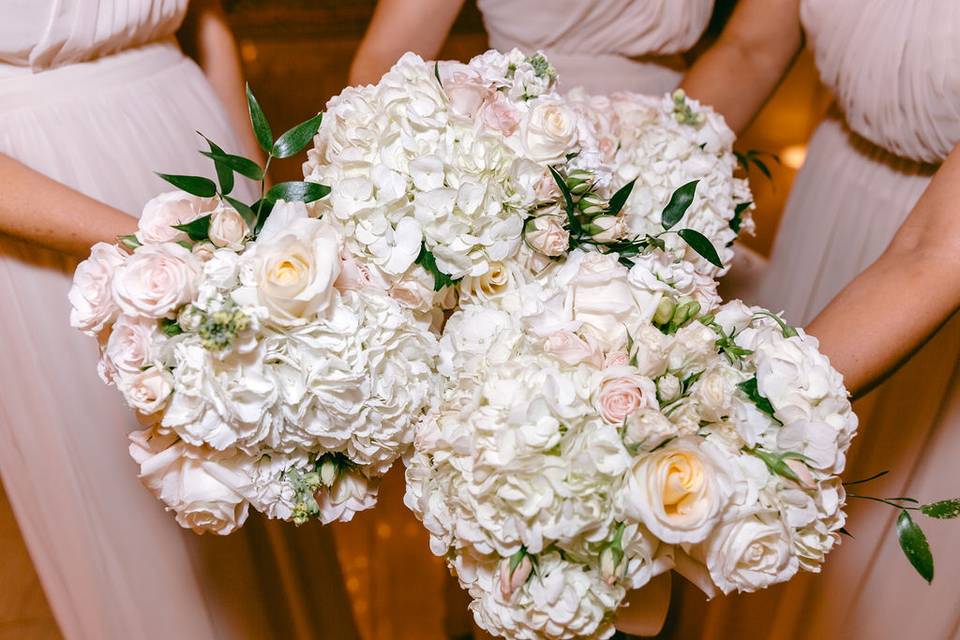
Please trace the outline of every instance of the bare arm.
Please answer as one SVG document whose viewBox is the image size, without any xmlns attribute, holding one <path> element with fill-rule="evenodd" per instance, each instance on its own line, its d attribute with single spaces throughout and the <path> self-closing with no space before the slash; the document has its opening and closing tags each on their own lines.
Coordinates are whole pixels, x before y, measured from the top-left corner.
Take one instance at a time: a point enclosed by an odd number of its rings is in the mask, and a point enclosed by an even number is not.
<svg viewBox="0 0 960 640">
<path fill-rule="evenodd" d="M 742 0 L 737 6 L 729 22 L 715 44 L 700 57 L 686 74 L 681 86 L 689 95 L 713 107 L 725 117 L 729 126 L 739 135 L 747 127 L 779 84 L 803 45 L 803 35 L 799 15 L 799 0 Z"/>
<path fill-rule="evenodd" d="M 882 256 L 843 290 L 809 326 L 808 331 L 820 339 L 822 351 L 828 355 L 836 368 L 844 374 L 848 388 L 855 396 L 863 394 L 892 372 L 930 338 L 960 307 L 960 234 L 955 227 L 960 213 L 960 151 L 959 145 L 953 151 L 934 177 L 927 189 Z"/>
<path fill-rule="evenodd" d="M 0 184 L 4 185 L 0 192 L 0 233 L 44 247 L 86 258 L 92 245 L 99 241 L 114 242 L 117 236 L 133 233 L 137 226 L 136 219 L 120 211 L 57 182 L 5 155 L 0 154 Z"/>
<path fill-rule="evenodd" d="M 369 27 L 354 58 L 349 75 L 349 85 L 358 85 L 374 83 L 390 68 L 403 53 L 412 51 L 426 58 L 435 58 L 447 37 L 452 26 L 463 5 L 464 0 L 379 0 Z"/>
<path fill-rule="evenodd" d="M 219 0 L 192 0 L 186 20 L 178 33 L 178 37 L 185 52 L 197 61 L 223 105 L 232 128 L 242 146 L 241 150 L 233 150 L 261 162 L 263 158 L 249 122 L 245 94 L 245 83 L 236 43 Z"/>
</svg>

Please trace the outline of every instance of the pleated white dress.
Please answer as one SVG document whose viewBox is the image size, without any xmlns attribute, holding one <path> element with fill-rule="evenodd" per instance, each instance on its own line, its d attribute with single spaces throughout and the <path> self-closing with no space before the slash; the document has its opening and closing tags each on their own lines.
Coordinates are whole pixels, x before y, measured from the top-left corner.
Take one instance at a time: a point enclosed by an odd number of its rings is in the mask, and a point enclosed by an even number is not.
<svg viewBox="0 0 960 640">
<path fill-rule="evenodd" d="M 754 302 L 784 311 L 796 324 L 810 321 L 843 287 L 882 253 L 942 162 L 960 141 L 960 3 L 953 0 L 802 0 L 800 15 L 822 79 L 836 94 L 835 110 L 815 132 L 788 201 L 767 275 Z M 847 527 L 854 535 L 830 555 L 821 575 L 800 575 L 790 584 L 739 598 L 722 598 L 701 610 L 685 596 L 678 637 L 686 638 L 861 639 L 912 638 L 938 640 L 960 638 L 960 552 L 958 523 L 920 518 L 934 552 L 937 576 L 928 587 L 901 555 L 894 533 L 896 512 L 879 504 L 849 501 Z M 960 496 L 960 370 L 960 318 L 954 318 L 894 377 L 855 406 L 861 423 L 844 478 L 852 481 L 889 468 L 888 477 L 857 489 L 873 496 L 910 496 L 930 500 Z M 897 310 L 923 307 L 923 297 L 908 289 L 888 303 Z M 959 233 L 955 226 L 941 232 Z"/>
<path fill-rule="evenodd" d="M 136 479 L 137 467 L 128 456 L 126 434 L 138 424 L 115 390 L 105 387 L 96 376 L 96 343 L 70 327 L 67 294 L 75 262 L 65 257 L 0 236 L 0 473 L 31 556 L 62 633 L 70 639 L 179 639 L 307 637 L 311 628 L 324 635 L 318 611 L 344 618 L 330 637 L 354 637 L 328 539 L 318 539 L 316 553 L 325 557 L 276 566 L 293 552 L 280 533 L 256 522 L 233 538 L 213 539 L 183 531 Z M 0 8 L 0 152 L 90 196 L 137 216 L 145 200 L 168 188 L 152 171 L 210 174 L 209 162 L 197 153 L 199 129 L 228 150 L 240 152 L 217 98 L 198 67 L 181 53 L 172 37 L 186 11 L 186 0 L 7 0 Z M 298 570 L 329 571 L 310 576 L 318 588 L 315 595 L 304 594 Z M 304 606 L 310 599 L 332 605 Z"/>
</svg>

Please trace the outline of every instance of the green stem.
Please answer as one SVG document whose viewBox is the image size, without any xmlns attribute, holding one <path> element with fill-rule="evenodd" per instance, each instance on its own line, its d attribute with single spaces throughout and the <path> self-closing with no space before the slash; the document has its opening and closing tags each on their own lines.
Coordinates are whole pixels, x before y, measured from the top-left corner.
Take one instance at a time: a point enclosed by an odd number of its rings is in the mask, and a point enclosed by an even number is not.
<svg viewBox="0 0 960 640">
<path fill-rule="evenodd" d="M 847 493 L 847 497 L 852 498 L 864 499 L 881 503 L 898 509 L 911 510 L 919 510 L 920 506 L 907 506 L 899 504 L 888 499 L 862 495 L 851 493 Z"/>
<path fill-rule="evenodd" d="M 265 183 L 271 162 L 274 154 L 270 153 L 267 158 L 263 172 L 263 177 L 260 182 L 260 194 L 257 205 L 257 219 L 259 220 L 263 204 L 263 200 L 265 191 Z"/>
</svg>

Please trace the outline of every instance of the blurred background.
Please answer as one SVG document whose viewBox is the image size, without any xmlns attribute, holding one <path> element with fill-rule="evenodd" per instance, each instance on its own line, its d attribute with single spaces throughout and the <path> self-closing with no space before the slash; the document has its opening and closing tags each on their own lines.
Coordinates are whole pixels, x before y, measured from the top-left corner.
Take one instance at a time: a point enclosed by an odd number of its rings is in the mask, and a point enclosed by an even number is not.
<svg viewBox="0 0 960 640">
<path fill-rule="evenodd" d="M 363 640 L 440 640 L 470 632 L 466 598 L 449 577 L 443 562 L 429 552 L 427 534 L 403 504 L 403 469 L 394 469 L 383 485 L 378 509 L 359 514 L 352 523 L 332 525 L 331 529 L 352 606 L 352 613 Z M 247 77 L 276 131 L 282 131 L 324 108 L 326 101 L 345 87 L 350 62 L 371 17 L 376 0 L 227 0 L 223 1 L 236 36 Z M 805 143 L 831 100 L 819 83 L 811 55 L 804 53 L 761 115 L 736 145 L 742 151 L 753 149 L 777 154 L 779 162 L 763 157 L 770 171 L 769 179 L 755 168 L 750 171 L 751 184 L 757 205 L 757 234 L 744 242 L 765 255 L 769 254 L 781 211 L 796 172 L 805 158 Z M 17 597 L 0 597 L 0 640 L 46 640 L 60 637 L 25 549 L 16 561 L 0 568 L 2 591 Z M 487 36 L 473 0 L 468 0 L 439 57 L 464 61 L 486 49 Z M 736 0 L 718 0 L 715 19 L 692 57 L 715 38 Z M 274 181 L 302 179 L 300 159 L 276 161 L 272 166 Z M 13 526 L 0 532 L 0 546 L 24 548 L 19 533 Z M 0 491 L 0 510 L 10 509 Z M 0 518 L 0 523 L 10 523 L 12 519 Z"/>
</svg>

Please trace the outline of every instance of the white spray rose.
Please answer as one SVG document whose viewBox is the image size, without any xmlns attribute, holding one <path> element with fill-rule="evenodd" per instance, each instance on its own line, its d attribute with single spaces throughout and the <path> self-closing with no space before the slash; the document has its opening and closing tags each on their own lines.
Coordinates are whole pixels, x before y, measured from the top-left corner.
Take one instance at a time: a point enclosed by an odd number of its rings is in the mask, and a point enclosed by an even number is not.
<svg viewBox="0 0 960 640">
<path fill-rule="evenodd" d="M 797 572 L 799 565 L 798 560 L 792 549 L 790 536 L 776 512 L 760 512 L 748 514 L 725 524 L 712 534 L 706 545 L 706 563 L 713 581 L 724 593 L 737 592 L 753 592 L 773 584 L 787 581 Z"/>
<path fill-rule="evenodd" d="M 137 236 L 142 244 L 154 244 L 168 242 L 175 242 L 188 239 L 186 232 L 174 228 L 175 225 L 183 225 L 201 217 L 214 208 L 217 204 L 215 198 L 203 198 L 189 194 L 183 191 L 173 191 L 160 194 L 146 203 L 139 218 Z"/>
<path fill-rule="evenodd" d="M 544 164 L 549 164 L 560 161 L 568 153 L 575 150 L 577 139 L 577 120 L 576 113 L 561 102 L 548 101 L 544 100 L 535 105 L 525 116 L 521 124 L 521 134 L 525 154 L 532 160 Z"/>
</svg>

